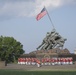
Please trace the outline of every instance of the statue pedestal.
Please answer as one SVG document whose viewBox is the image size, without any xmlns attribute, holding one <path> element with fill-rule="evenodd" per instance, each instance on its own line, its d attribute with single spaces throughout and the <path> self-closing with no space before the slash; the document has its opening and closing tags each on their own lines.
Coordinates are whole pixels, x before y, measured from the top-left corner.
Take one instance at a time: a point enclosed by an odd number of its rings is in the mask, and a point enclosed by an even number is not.
<svg viewBox="0 0 76 75">
<path fill-rule="evenodd" d="M 62 50 L 58 48 L 54 48 L 56 49 L 44 50 L 38 50 L 34 52 L 31 52 L 36 55 L 37 58 L 47 58 L 58 57 L 59 55 L 70 54 L 69 50 L 65 48 L 65 49 Z"/>
<path fill-rule="evenodd" d="M 42 58 L 47 58 L 58 57 L 58 54 L 56 53 L 40 53 L 36 55 L 36 57 L 41 59 Z"/>
</svg>

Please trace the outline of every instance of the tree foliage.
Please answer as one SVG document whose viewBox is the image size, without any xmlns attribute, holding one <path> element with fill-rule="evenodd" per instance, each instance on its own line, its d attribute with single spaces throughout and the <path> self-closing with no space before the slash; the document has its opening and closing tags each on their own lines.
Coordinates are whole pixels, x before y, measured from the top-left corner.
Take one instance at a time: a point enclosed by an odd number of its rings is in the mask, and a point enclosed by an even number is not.
<svg viewBox="0 0 76 75">
<path fill-rule="evenodd" d="M 12 37 L 6 37 L 0 36 L 0 60 L 4 60 L 2 61 L 6 60 L 10 62 L 12 61 L 13 62 L 14 60 L 18 60 L 17 59 L 20 55 L 24 53 L 23 46 L 20 42 L 16 40 Z"/>
</svg>

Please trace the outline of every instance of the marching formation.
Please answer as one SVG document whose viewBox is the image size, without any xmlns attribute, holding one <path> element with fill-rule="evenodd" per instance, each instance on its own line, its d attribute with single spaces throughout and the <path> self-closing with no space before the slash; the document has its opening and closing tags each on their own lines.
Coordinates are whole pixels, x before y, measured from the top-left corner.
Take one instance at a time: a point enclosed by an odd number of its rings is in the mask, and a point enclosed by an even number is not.
<svg viewBox="0 0 76 75">
<path fill-rule="evenodd" d="M 37 67 L 39 67 L 45 65 L 63 65 L 67 64 L 68 65 L 72 65 L 73 63 L 73 58 L 72 57 L 68 57 L 66 58 L 44 58 L 40 59 L 36 58 L 18 58 L 18 64 L 19 64 L 23 65 L 21 64 L 29 65 L 37 65 Z"/>
</svg>

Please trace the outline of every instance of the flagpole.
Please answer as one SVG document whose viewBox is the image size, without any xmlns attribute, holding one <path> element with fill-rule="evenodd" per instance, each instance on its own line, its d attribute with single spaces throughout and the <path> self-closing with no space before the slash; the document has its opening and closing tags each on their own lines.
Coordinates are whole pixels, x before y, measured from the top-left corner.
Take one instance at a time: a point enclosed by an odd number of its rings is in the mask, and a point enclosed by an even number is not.
<svg viewBox="0 0 76 75">
<path fill-rule="evenodd" d="M 45 7 L 44 5 L 44 7 L 46 10 L 48 16 L 51 23 L 53 27 L 53 29 L 55 29 L 54 25 L 50 16 L 49 15 L 49 14 L 46 8 Z"/>
</svg>

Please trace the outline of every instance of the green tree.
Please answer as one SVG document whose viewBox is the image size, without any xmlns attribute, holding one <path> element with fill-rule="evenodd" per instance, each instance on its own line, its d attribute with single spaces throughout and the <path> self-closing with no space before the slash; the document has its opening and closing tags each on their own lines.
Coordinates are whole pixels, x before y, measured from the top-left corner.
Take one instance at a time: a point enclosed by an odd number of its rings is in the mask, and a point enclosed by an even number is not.
<svg viewBox="0 0 76 75">
<path fill-rule="evenodd" d="M 7 60 L 9 62 L 13 62 L 18 59 L 19 56 L 24 53 L 23 46 L 20 42 L 16 40 L 12 37 L 6 37 L 0 36 L 0 60 L 5 61 L 3 60 Z"/>
</svg>

